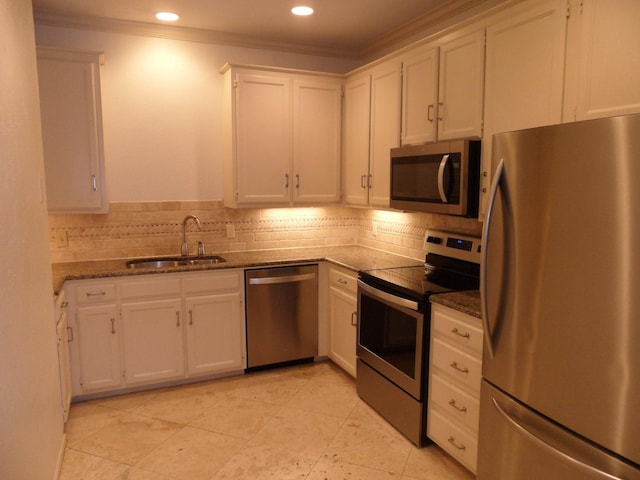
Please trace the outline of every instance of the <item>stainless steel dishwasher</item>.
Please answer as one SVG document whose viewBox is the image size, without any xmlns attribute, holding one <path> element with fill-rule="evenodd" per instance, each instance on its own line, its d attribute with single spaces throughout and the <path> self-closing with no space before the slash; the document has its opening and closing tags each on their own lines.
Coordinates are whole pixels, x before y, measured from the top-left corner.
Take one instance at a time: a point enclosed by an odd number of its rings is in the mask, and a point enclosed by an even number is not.
<svg viewBox="0 0 640 480">
<path fill-rule="evenodd" d="M 304 359 L 313 359 L 318 353 L 318 265 L 313 265 L 264 268 L 245 271 L 247 338 L 247 368 L 252 368 Z"/>
</svg>

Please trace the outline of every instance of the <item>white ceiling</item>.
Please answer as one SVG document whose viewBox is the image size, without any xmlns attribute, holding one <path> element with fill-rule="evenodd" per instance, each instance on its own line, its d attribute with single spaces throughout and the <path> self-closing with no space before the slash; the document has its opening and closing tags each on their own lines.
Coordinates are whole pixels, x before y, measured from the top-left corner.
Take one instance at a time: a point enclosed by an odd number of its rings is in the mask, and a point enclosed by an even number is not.
<svg viewBox="0 0 640 480">
<path fill-rule="evenodd" d="M 54 18 L 59 22 L 64 18 L 77 22 L 90 20 L 94 25 L 98 22 L 134 22 L 138 24 L 163 24 L 153 16 L 158 11 L 173 11 L 180 14 L 181 18 L 174 27 L 198 30 L 250 44 L 289 45 L 297 50 L 306 48 L 327 51 L 338 55 L 351 56 L 362 55 L 375 44 L 390 36 L 397 38 L 400 32 L 407 35 L 433 17 L 441 18 L 446 15 L 454 15 L 480 4 L 482 0 L 133 0 L 33 0 L 36 22 Z M 314 7 L 316 13 L 309 17 L 296 17 L 290 13 L 290 8 L 297 4 L 306 4 Z"/>
</svg>

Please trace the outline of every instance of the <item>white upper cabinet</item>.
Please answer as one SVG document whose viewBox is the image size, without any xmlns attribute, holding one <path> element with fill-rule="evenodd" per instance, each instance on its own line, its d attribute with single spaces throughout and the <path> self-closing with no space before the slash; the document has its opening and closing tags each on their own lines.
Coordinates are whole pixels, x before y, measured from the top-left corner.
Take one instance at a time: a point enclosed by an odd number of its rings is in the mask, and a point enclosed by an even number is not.
<svg viewBox="0 0 640 480">
<path fill-rule="evenodd" d="M 567 52 L 567 80 L 565 106 L 563 116 L 564 121 L 570 121 L 588 119 L 640 112 L 640 89 L 637 82 L 640 77 L 640 29 L 637 24 L 640 17 L 640 3 L 636 0 L 570 0 Z"/>
<path fill-rule="evenodd" d="M 401 105 L 401 62 L 394 60 L 374 68 L 371 75 L 371 111 L 369 175 L 367 181 L 367 185 L 369 192 L 369 204 L 373 206 L 388 207 L 390 202 L 390 148 L 400 147 Z"/>
<path fill-rule="evenodd" d="M 48 210 L 53 213 L 105 213 L 108 209 L 105 184 L 103 136 L 100 83 L 100 65 L 104 62 L 103 54 L 92 52 L 79 52 L 39 47 L 37 51 L 40 103 Z"/>
<path fill-rule="evenodd" d="M 301 78 L 293 80 L 293 170 L 294 180 L 293 199 L 294 203 L 320 203 L 339 202 L 340 198 L 342 95 L 341 81 Z"/>
<path fill-rule="evenodd" d="M 415 50 L 404 57 L 402 61 L 403 74 L 402 79 L 403 83 L 402 94 L 402 145 L 435 142 L 437 135 L 436 113 L 438 97 L 438 48 L 430 45 L 426 45 Z"/>
<path fill-rule="evenodd" d="M 289 199 L 291 133 L 291 83 L 290 79 L 279 75 L 243 72 L 235 75 L 234 86 L 236 111 L 234 116 L 236 159 L 236 200 L 238 204 L 253 204 L 286 203 Z"/>
<path fill-rule="evenodd" d="M 368 195 L 367 182 L 369 163 L 370 104 L 371 98 L 371 78 L 369 74 L 363 74 L 348 79 L 345 84 L 344 95 L 344 133 L 342 146 L 343 150 L 344 167 L 343 171 L 344 197 L 345 203 L 352 205 L 368 205 Z"/>
<path fill-rule="evenodd" d="M 482 134 L 484 67 L 484 30 L 480 29 L 469 33 L 455 36 L 441 44 L 429 43 L 409 52 L 402 57 L 402 141 L 403 145 L 462 138 L 480 138 Z"/>
<path fill-rule="evenodd" d="M 389 203 L 390 177 L 390 149 L 400 145 L 401 105 L 401 64 L 399 60 L 393 60 L 375 66 L 348 79 L 345 86 L 344 133 L 343 156 L 345 165 L 344 174 L 345 203 L 352 205 L 366 205 L 388 207 Z"/>
<path fill-rule="evenodd" d="M 563 96 L 566 21 L 566 4 L 564 0 L 553 0 L 545 1 L 533 0 L 515 6 L 493 20 L 487 28 L 485 101 L 481 193 L 481 216 L 485 214 L 491 172 L 492 136 L 497 133 L 552 124 L 561 122 Z"/>
<path fill-rule="evenodd" d="M 262 70 L 225 66 L 223 70 L 224 78 L 224 123 L 225 205 L 230 207 L 255 206 L 285 206 L 294 203 L 313 204 L 339 201 L 340 141 L 341 115 L 341 80 L 338 76 L 305 74 L 299 72 Z"/>
<path fill-rule="evenodd" d="M 438 102 L 437 114 L 438 124 L 438 140 L 445 140 L 463 138 L 480 138 L 482 134 L 484 79 L 484 29 L 472 33 L 442 44 L 440 48 Z"/>
</svg>

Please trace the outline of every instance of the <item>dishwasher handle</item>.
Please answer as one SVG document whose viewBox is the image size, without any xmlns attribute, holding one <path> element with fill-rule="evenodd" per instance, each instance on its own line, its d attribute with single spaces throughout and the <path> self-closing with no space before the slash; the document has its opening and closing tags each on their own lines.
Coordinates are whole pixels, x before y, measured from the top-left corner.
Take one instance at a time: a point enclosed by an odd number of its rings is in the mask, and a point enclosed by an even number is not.
<svg viewBox="0 0 640 480">
<path fill-rule="evenodd" d="M 249 278 L 249 284 L 254 285 L 260 285 L 277 284 L 299 282 L 307 280 L 311 280 L 316 278 L 316 273 L 308 273 L 304 274 L 281 276 L 261 277 Z"/>
</svg>

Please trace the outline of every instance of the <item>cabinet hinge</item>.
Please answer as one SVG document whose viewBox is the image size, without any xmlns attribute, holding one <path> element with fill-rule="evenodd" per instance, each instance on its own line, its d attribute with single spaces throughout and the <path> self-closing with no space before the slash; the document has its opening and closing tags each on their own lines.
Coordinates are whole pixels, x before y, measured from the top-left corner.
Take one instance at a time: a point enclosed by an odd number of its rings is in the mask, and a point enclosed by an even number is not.
<svg viewBox="0 0 640 480">
<path fill-rule="evenodd" d="M 238 80 L 236 79 L 234 79 L 233 83 L 233 87 L 236 88 L 238 87 Z"/>
</svg>

